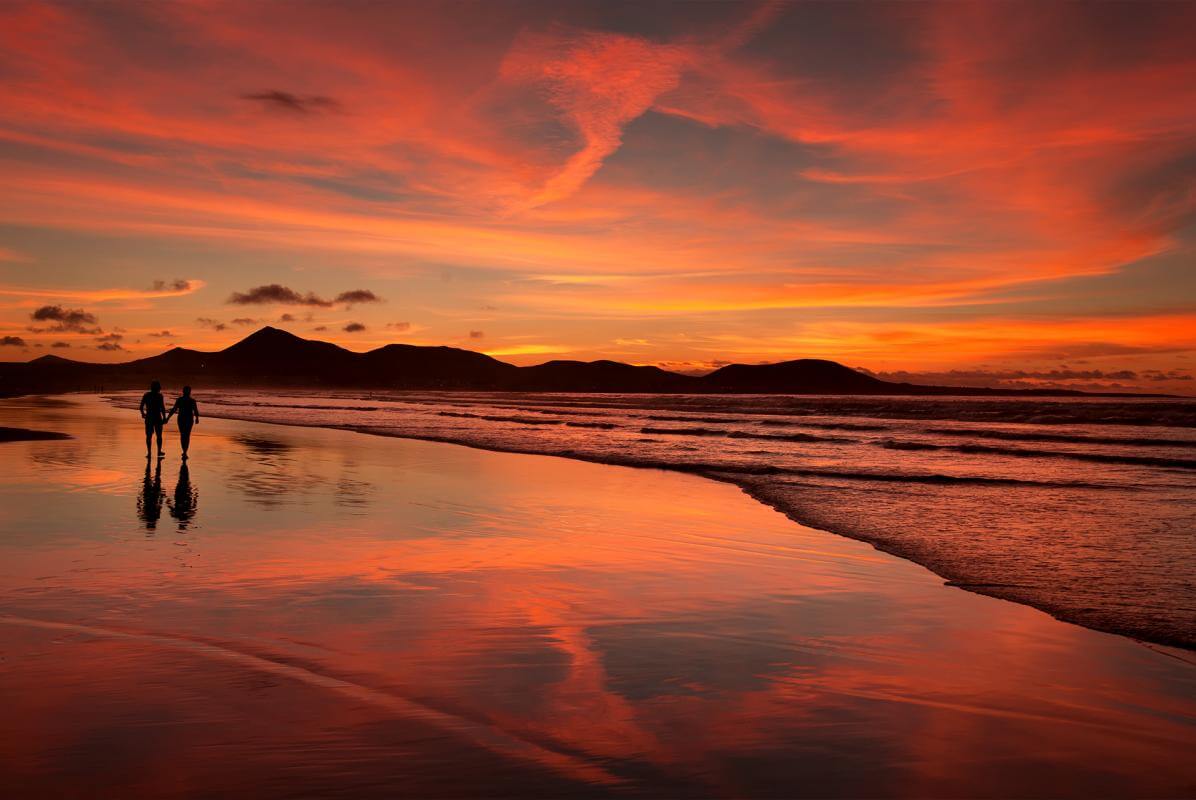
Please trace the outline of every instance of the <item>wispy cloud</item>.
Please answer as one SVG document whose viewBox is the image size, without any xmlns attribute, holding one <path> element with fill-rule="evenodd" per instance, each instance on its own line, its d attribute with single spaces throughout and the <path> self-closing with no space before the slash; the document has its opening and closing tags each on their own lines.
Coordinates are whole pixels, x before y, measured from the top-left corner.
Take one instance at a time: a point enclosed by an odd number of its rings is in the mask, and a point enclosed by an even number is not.
<svg viewBox="0 0 1196 800">
<path fill-rule="evenodd" d="M 460 342 L 467 327 L 498 327 L 476 313 L 486 303 L 502 307 L 502 332 L 595 354 L 618 338 L 647 362 L 712 363 L 729 346 L 745 361 L 819 353 L 890 371 L 924 358 L 934 372 L 998 355 L 1027 360 L 1020 368 L 1042 372 L 1059 352 L 1113 360 L 1139 375 L 1193 350 L 1183 334 L 1170 346 L 1155 322 L 1189 303 L 1196 198 L 1191 191 L 1196 130 L 1192 4 L 1114 4 L 1095 17 L 1082 5 L 1056 4 L 1011 16 L 997 3 L 931 3 L 817 8 L 802 3 L 714 4 L 695 15 L 637 6 L 619 13 L 617 27 L 586 4 L 504 5 L 458 49 L 421 47 L 429 32 L 458 29 L 450 5 L 378 4 L 294 8 L 263 37 L 261 5 L 239 3 L 205 15 L 186 3 L 155 6 L 112 0 L 120 14 L 95 15 L 78 5 L 0 4 L 0 70 L 22 79 L 0 82 L 0 224 L 23 233 L 3 244 L 28 262 L 6 261 L 0 319 L 19 334 L 36 306 L 81 307 L 138 331 L 177 325 L 166 306 L 215 321 L 232 286 L 233 306 L 263 306 L 266 319 L 350 305 L 355 319 L 379 332 L 390 318 L 417 315 L 431 339 Z M 136 30 L 168 30 L 187 58 L 140 59 Z M 476 277 L 447 286 L 419 277 L 439 270 Z M 94 286 L 103 274 L 119 275 L 128 288 Z M 184 272 L 221 284 L 211 298 L 199 279 L 173 277 Z M 835 48 L 812 17 L 835 24 Z M 382 315 L 378 294 L 405 308 Z M 1118 312 L 1115 328 L 1097 318 Z"/>
<path fill-rule="evenodd" d="M 185 279 L 175 279 L 170 281 L 162 280 L 155 280 L 152 285 L 150 291 L 161 294 L 185 294 L 192 291 L 192 282 Z"/>
<path fill-rule="evenodd" d="M 225 330 L 227 326 L 218 320 L 208 317 L 200 317 L 196 318 L 196 324 L 203 328 L 206 328 L 217 331 L 221 331 Z"/>
<path fill-rule="evenodd" d="M 337 111 L 341 108 L 340 104 L 330 97 L 318 95 L 300 95 L 285 91 L 274 89 L 242 94 L 241 99 L 257 102 L 267 109 L 291 113 L 302 114 Z"/>
<path fill-rule="evenodd" d="M 177 279 L 170 281 L 154 281 L 149 289 L 110 288 L 88 289 L 76 289 L 57 287 L 10 286 L 0 285 L 0 296 L 6 296 L 69 300 L 100 303 L 112 301 L 135 300 L 144 300 L 185 296 L 197 292 L 206 285 L 204 281 L 196 279 Z"/>
</svg>

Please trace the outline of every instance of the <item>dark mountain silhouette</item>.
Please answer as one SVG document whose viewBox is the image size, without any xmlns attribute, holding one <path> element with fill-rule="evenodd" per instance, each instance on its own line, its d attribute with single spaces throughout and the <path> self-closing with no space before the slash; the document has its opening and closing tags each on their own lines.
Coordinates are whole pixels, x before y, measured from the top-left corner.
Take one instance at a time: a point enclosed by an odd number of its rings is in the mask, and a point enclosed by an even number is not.
<svg viewBox="0 0 1196 800">
<path fill-rule="evenodd" d="M 391 344 L 361 355 L 358 382 L 364 384 L 381 379 L 389 385 L 418 388 L 435 387 L 439 388 L 482 389 L 509 386 L 515 379 L 521 369 L 480 353 L 444 346 L 419 346 L 400 344 Z"/>
<path fill-rule="evenodd" d="M 629 392 L 685 392 L 700 391 L 698 383 L 700 379 L 666 371 L 654 366 L 635 366 L 608 360 L 585 362 L 570 360 L 554 360 L 539 365 L 521 368 L 514 388 L 526 391 Z"/>
<path fill-rule="evenodd" d="M 28 362 L 0 362 L 0 395 L 103 389 L 110 390 L 141 388 L 154 378 L 173 386 L 189 383 L 205 387 L 240 386 L 308 388 L 419 389 L 569 392 L 750 393 L 884 395 L 1081 395 L 1076 391 L 969 389 L 887 382 L 828 360 L 804 359 L 764 365 L 733 364 L 701 377 L 683 375 L 649 366 L 635 366 L 607 360 L 588 362 L 557 360 L 530 367 L 518 367 L 476 352 L 454 348 L 393 344 L 360 354 L 326 342 L 305 339 L 267 326 L 220 352 L 204 352 L 178 347 L 153 357 L 117 364 L 94 364 L 47 355 Z"/>
<path fill-rule="evenodd" d="M 711 391 L 733 393 L 737 392 L 768 393 L 821 394 L 830 393 L 871 394 L 890 393 L 896 385 L 867 375 L 832 361 L 816 359 L 800 359 L 786 362 L 763 365 L 732 364 L 719 369 L 701 379 Z"/>
</svg>

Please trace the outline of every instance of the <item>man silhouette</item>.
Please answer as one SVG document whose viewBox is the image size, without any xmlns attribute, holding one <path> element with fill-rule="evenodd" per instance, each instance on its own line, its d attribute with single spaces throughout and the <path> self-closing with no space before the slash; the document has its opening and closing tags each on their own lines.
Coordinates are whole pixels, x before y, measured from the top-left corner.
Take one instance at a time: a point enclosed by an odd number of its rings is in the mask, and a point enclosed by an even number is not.
<svg viewBox="0 0 1196 800">
<path fill-rule="evenodd" d="M 191 386 L 184 386 L 182 396 L 178 397 L 166 417 L 167 421 L 177 413 L 178 417 L 178 425 L 182 450 L 182 458 L 186 461 L 193 424 L 198 424 L 199 418 L 197 403 L 191 396 Z"/>
<path fill-rule="evenodd" d="M 159 459 L 165 456 L 162 439 L 165 414 L 164 399 L 161 392 L 161 386 L 159 381 L 153 380 L 150 386 L 150 390 L 143 395 L 139 408 L 140 412 L 145 424 L 147 459 L 151 454 L 151 438 L 156 434 Z"/>
</svg>

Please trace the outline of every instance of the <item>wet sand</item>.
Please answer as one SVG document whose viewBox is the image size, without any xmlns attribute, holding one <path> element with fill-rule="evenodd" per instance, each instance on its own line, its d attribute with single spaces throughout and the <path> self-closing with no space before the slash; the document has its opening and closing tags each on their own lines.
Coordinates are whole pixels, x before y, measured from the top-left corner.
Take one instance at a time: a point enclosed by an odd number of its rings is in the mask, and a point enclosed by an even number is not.
<svg viewBox="0 0 1196 800">
<path fill-rule="evenodd" d="M 22 441 L 50 440 L 65 439 L 70 437 L 57 432 L 32 430 L 21 428 L 0 427 L 0 443 Z"/>
<path fill-rule="evenodd" d="M 1196 794 L 1196 670 L 1190 656 L 1070 625 L 1036 610 L 945 586 L 930 572 L 858 542 L 799 526 L 732 487 L 693 476 L 324 430 L 205 418 L 195 432 L 192 462 L 183 470 L 172 428 L 165 462 L 145 461 L 140 419 L 94 398 L 76 397 L 73 405 L 41 404 L 34 398 L 0 401 L 3 424 L 70 434 L 74 439 L 0 444 L 0 785 L 12 796 L 311 796 L 1172 797 Z"/>
</svg>

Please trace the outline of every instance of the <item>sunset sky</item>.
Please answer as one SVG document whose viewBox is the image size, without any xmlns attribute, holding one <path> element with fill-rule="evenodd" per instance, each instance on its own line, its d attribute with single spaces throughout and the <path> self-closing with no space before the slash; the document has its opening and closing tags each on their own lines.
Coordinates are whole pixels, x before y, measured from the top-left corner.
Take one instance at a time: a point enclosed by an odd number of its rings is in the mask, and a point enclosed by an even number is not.
<svg viewBox="0 0 1196 800">
<path fill-rule="evenodd" d="M 608 358 L 680 369 L 806 357 L 830 358 L 888 376 L 968 384 L 1115 387 L 1196 393 L 1196 3 L 694 3 L 11 2 L 0 15 L 0 361 L 56 355 L 91 361 L 123 361 L 180 346 L 219 350 L 266 323 L 361 351 L 393 341 L 466 347 L 522 365 L 557 358 Z"/>
</svg>

